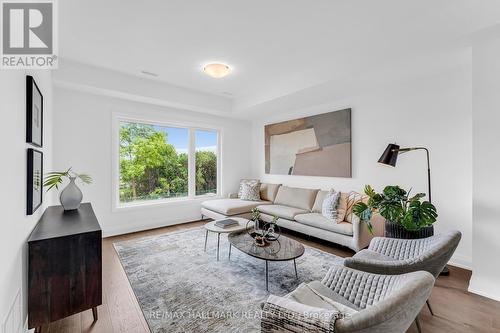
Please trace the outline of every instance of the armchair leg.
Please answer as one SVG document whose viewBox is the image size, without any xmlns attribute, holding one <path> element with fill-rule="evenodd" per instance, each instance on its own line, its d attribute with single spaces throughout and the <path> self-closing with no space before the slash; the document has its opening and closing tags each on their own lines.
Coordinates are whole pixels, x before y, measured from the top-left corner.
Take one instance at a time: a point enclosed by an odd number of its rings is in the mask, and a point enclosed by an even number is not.
<svg viewBox="0 0 500 333">
<path fill-rule="evenodd" d="M 427 300 L 426 303 L 429 310 L 432 316 L 434 316 L 434 313 L 430 304 L 429 300 Z"/>
<path fill-rule="evenodd" d="M 417 329 L 419 333 L 422 333 L 422 331 L 419 320 L 419 319 L 418 315 L 415 319 L 415 324 L 416 322 Z"/>
</svg>

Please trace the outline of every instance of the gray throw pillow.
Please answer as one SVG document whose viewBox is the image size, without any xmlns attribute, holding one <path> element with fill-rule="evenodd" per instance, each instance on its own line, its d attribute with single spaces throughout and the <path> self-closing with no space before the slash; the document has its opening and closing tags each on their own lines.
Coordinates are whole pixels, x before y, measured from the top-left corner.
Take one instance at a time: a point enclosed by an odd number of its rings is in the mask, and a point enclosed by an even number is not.
<svg viewBox="0 0 500 333">
<path fill-rule="evenodd" d="M 260 201 L 260 183 L 253 184 L 249 183 L 243 183 L 241 187 L 241 195 L 240 199 L 242 200 L 255 201 Z"/>
<path fill-rule="evenodd" d="M 260 184 L 260 180 L 258 179 L 243 179 L 239 181 L 241 182 L 240 183 L 238 193 L 238 198 L 241 198 L 242 192 L 242 188 L 243 184 Z"/>
<path fill-rule="evenodd" d="M 332 189 L 325 198 L 322 205 L 322 215 L 328 219 L 333 221 L 338 224 L 337 217 L 338 219 L 337 208 L 338 206 L 341 193 L 337 192 Z"/>
</svg>

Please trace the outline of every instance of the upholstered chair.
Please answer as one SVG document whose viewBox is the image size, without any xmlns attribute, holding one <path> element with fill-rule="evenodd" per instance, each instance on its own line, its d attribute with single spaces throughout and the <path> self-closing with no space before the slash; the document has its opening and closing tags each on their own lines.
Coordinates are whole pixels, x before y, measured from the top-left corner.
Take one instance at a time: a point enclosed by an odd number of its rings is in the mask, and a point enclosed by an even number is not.
<svg viewBox="0 0 500 333">
<path fill-rule="evenodd" d="M 368 248 L 357 253 L 353 257 L 345 259 L 344 264 L 347 267 L 368 272 L 387 275 L 408 273 L 418 271 L 427 271 L 437 278 L 445 266 L 452 256 L 460 241 L 462 234 L 458 231 L 450 231 L 450 232 L 439 234 L 426 238 L 409 240 L 403 239 L 376 237 L 372 239 Z M 427 300 L 427 304 L 432 315 L 434 314 L 429 302 Z"/>
<path fill-rule="evenodd" d="M 435 280 L 429 272 L 422 271 L 399 275 L 383 275 L 359 271 L 338 265 L 332 267 L 322 281 L 314 281 L 308 284 L 302 284 L 293 292 L 283 297 L 279 297 L 271 295 L 263 306 L 261 325 L 261 332 L 268 333 L 284 332 L 329 333 L 342 333 L 346 332 L 367 333 L 398 333 L 405 332 L 415 320 L 420 331 L 417 315 L 430 295 Z"/>
</svg>

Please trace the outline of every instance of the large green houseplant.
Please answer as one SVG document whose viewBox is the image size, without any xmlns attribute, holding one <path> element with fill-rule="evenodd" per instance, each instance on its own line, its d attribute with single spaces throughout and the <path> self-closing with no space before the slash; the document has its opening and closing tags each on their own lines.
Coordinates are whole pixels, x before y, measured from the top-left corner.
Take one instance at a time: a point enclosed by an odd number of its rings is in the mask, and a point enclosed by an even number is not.
<svg viewBox="0 0 500 333">
<path fill-rule="evenodd" d="M 365 193 L 369 198 L 367 202 L 358 202 L 353 207 L 354 214 L 360 218 L 360 220 L 367 224 L 369 229 L 372 230 L 370 219 L 374 213 L 378 213 L 390 223 L 403 227 L 409 235 L 415 235 L 407 238 L 418 238 L 418 232 L 430 227 L 436 221 L 437 215 L 436 207 L 428 201 L 423 201 L 425 194 L 420 192 L 410 197 L 410 192 L 403 189 L 398 186 L 386 186 L 382 193 L 376 193 L 370 185 L 365 186 Z M 386 237 L 387 235 L 387 225 L 386 223 Z"/>
</svg>

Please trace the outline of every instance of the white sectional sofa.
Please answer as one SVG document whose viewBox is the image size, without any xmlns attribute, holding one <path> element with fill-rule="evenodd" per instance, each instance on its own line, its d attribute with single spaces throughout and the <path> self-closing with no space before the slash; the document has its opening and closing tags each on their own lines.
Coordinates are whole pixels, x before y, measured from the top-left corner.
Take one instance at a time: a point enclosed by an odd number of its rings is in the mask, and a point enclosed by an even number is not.
<svg viewBox="0 0 500 333">
<path fill-rule="evenodd" d="M 367 226 L 363 223 L 353 214 L 346 214 L 346 220 L 339 223 L 334 222 L 324 217 L 321 213 L 321 209 L 323 201 L 328 192 L 315 189 L 296 188 L 274 184 L 261 183 L 261 201 L 247 201 L 239 199 L 237 194 L 232 194 L 226 199 L 209 200 L 202 203 L 201 213 L 203 217 L 209 217 L 215 219 L 219 219 L 231 216 L 236 216 L 249 218 L 251 215 L 250 211 L 256 207 L 260 210 L 262 220 L 270 222 L 274 216 L 278 216 L 278 225 L 284 228 L 342 245 L 348 247 L 357 252 L 369 245 L 371 239 L 376 236 L 384 236 L 384 219 L 376 215 L 372 221 L 373 229 L 373 235 L 369 232 Z"/>
</svg>

